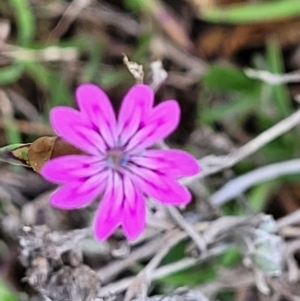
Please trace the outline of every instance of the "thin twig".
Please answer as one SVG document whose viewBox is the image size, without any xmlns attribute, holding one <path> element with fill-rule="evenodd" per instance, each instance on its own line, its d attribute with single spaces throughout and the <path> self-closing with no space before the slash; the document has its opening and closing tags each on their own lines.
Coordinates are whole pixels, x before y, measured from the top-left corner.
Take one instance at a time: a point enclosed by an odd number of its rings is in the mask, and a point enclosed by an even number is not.
<svg viewBox="0 0 300 301">
<path fill-rule="evenodd" d="M 161 260 L 171 247 L 188 237 L 187 233 L 179 230 L 172 230 L 174 231 L 171 236 L 170 241 L 165 240 L 166 247 L 161 251 L 157 257 L 154 257 L 153 261 L 150 261 L 149 270 L 152 272 L 147 275 L 150 278 L 146 279 L 150 282 L 154 280 L 162 278 L 193 266 L 210 258 L 224 252 L 229 246 L 229 244 L 218 243 L 217 247 L 213 245 L 219 235 L 224 236 L 224 234 L 229 232 L 234 228 L 246 221 L 248 221 L 255 225 L 258 221 L 262 219 L 264 215 L 260 215 L 250 219 L 249 217 L 224 217 L 210 223 L 207 222 L 195 224 L 194 227 L 196 231 L 204 231 L 203 234 L 211 248 L 204 253 L 201 253 L 198 258 L 185 258 L 174 263 L 163 266 L 153 271 L 153 269 Z M 132 285 L 136 281 L 136 277 L 129 277 L 102 287 L 99 291 L 98 297 L 102 297 L 119 293 L 125 290 Z M 165 238 L 170 236 L 168 234 Z"/>
<path fill-rule="evenodd" d="M 180 213 L 177 208 L 170 206 L 166 208 L 168 209 L 167 210 L 171 216 L 180 227 L 190 236 L 197 246 L 201 253 L 206 251 L 207 249 L 206 243 L 202 236 L 198 233 L 197 232 L 191 224 L 187 223 Z"/>
<path fill-rule="evenodd" d="M 42 49 L 31 49 L 25 48 L 9 45 L 7 45 L 7 49 L 1 52 L 1 54 L 16 60 L 40 62 L 43 61 L 73 61 L 77 59 L 79 54 L 78 50 L 74 47 L 66 47 L 52 46 L 46 47 Z"/>
<path fill-rule="evenodd" d="M 257 151 L 267 144 L 281 135 L 287 132 L 296 126 L 300 123 L 300 110 L 298 110 L 286 118 L 276 124 L 272 127 L 262 133 L 255 138 L 238 149 L 227 155 L 223 156 L 207 156 L 198 161 L 202 169 L 202 170 L 199 174 L 182 180 L 182 183 L 186 185 L 194 181 L 208 176 L 219 172 L 223 170 L 231 167 Z"/>
<path fill-rule="evenodd" d="M 219 245 L 211 249 L 204 255 L 197 258 L 185 258 L 174 263 L 169 264 L 155 270 L 151 275 L 151 281 L 163 278 L 185 269 L 189 268 L 198 264 L 210 258 L 218 255 L 223 253 L 228 247 L 225 245 Z M 135 277 L 129 277 L 100 288 L 98 295 L 98 297 L 104 297 L 120 293 L 127 289 L 135 279 Z"/>
<path fill-rule="evenodd" d="M 48 37 L 48 40 L 56 39 L 65 33 L 73 22 L 74 22 L 77 17 L 85 7 L 89 6 L 91 4 L 91 0 L 73 0 L 72 2 L 65 11 L 56 26 L 50 33 Z"/>
<path fill-rule="evenodd" d="M 199 79 L 199 77 L 203 76 L 208 66 L 205 61 L 194 56 L 190 53 L 184 51 L 175 45 L 171 42 L 161 37 L 156 36 L 152 43 L 152 47 L 154 52 L 160 51 L 162 56 L 166 58 L 170 59 L 176 63 L 180 66 L 187 69 L 192 73 Z"/>
<path fill-rule="evenodd" d="M 238 196 L 251 187 L 264 182 L 275 179 L 281 176 L 300 173 L 300 159 L 291 160 L 282 162 L 268 165 L 254 170 L 236 178 L 228 182 L 210 197 L 211 202 L 210 202 L 212 206 L 217 207 L 222 205 L 228 201 Z"/>
<path fill-rule="evenodd" d="M 300 82 L 300 71 L 290 72 L 292 73 L 280 74 L 275 74 L 265 70 L 259 70 L 248 68 L 244 70 L 245 74 L 250 78 L 254 79 L 258 79 L 271 85 L 275 85 L 291 83 L 296 83 Z"/>
<path fill-rule="evenodd" d="M 142 299 L 142 300 L 147 297 L 147 293 L 151 282 L 151 275 L 166 255 L 175 244 L 177 244 L 178 240 L 174 235 L 178 234 L 173 230 L 165 235 L 164 240 L 161 245 L 162 246 L 158 252 L 142 270 L 138 274 L 130 285 L 126 292 L 125 296 L 124 301 L 129 301 L 135 296 Z"/>
<path fill-rule="evenodd" d="M 186 235 L 178 235 L 178 230 L 172 230 L 166 234 L 161 245 L 161 249 L 139 273 L 129 287 L 126 293 L 124 300 L 127 301 L 131 300 L 135 296 L 142 299 L 147 297 L 147 292 L 151 282 L 151 276 L 157 267 L 163 259 L 174 246 L 178 244 L 181 240 L 185 238 Z"/>
<path fill-rule="evenodd" d="M 277 231 L 281 230 L 283 228 L 291 225 L 300 223 L 300 209 L 297 210 L 284 217 L 277 220 Z"/>
<path fill-rule="evenodd" d="M 288 270 L 288 278 L 290 283 L 295 283 L 299 280 L 299 276 L 300 276 L 298 264 L 295 258 L 295 254 L 300 248 L 300 240 L 295 240 L 287 244 L 286 257 L 286 262 Z"/>
<path fill-rule="evenodd" d="M 157 239 L 144 244 L 135 250 L 126 258 L 119 260 L 115 261 L 105 266 L 97 271 L 97 275 L 101 280 L 102 283 L 108 283 L 110 280 L 130 266 L 135 263 L 148 258 L 154 254 L 160 249 L 165 237 Z"/>
<path fill-rule="evenodd" d="M 134 37 L 139 36 L 145 31 L 143 25 L 139 22 L 130 14 L 123 13 L 122 11 L 116 11 L 116 7 L 113 7 L 103 1 L 94 1 L 93 5 L 85 6 L 81 11 L 79 15 L 76 11 L 70 10 L 68 12 L 68 16 L 75 19 L 86 23 L 90 23 L 97 27 L 98 26 L 112 26 L 124 33 L 134 36 Z M 41 4 L 37 2 L 34 7 L 37 12 L 39 16 L 45 19 L 50 18 L 58 18 L 65 13 L 70 4 L 63 2 L 52 2 L 47 5 Z"/>
</svg>

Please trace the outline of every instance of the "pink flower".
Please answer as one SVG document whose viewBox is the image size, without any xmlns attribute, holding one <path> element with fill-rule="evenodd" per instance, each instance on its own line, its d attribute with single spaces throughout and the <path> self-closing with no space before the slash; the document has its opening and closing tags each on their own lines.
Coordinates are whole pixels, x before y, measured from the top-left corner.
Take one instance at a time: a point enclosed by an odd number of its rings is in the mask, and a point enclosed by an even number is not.
<svg viewBox="0 0 300 301">
<path fill-rule="evenodd" d="M 69 155 L 53 159 L 46 163 L 42 169 L 42 175 L 48 180 L 62 185 L 51 197 L 51 205 L 63 209 L 76 209 L 91 203 L 94 199 L 103 194 L 94 222 L 95 235 L 100 240 L 106 239 L 121 225 L 128 239 L 134 239 L 142 232 L 145 227 L 146 206 L 145 201 L 146 196 L 151 197 L 164 204 L 180 205 L 188 203 L 191 199 L 190 192 L 176 181 L 180 177 L 193 175 L 199 172 L 199 167 L 195 159 L 186 152 L 178 150 L 168 150 L 146 149 L 150 146 L 168 136 L 178 125 L 180 116 L 180 109 L 176 101 L 169 100 L 153 107 L 154 93 L 148 85 L 134 85 L 125 96 L 117 119 L 107 96 L 100 88 L 92 84 L 83 84 L 76 90 L 76 97 L 80 111 L 67 107 L 59 107 L 53 108 L 50 114 L 51 124 L 58 135 L 74 146 L 84 151 L 87 155 Z"/>
</svg>

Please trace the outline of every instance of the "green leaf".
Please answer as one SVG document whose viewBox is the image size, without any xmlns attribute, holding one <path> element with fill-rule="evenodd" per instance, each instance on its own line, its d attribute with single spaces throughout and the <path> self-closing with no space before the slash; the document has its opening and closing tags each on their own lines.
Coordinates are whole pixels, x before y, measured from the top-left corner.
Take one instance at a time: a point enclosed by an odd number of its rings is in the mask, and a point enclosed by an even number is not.
<svg viewBox="0 0 300 301">
<path fill-rule="evenodd" d="M 172 285 L 177 286 L 175 287 L 182 286 L 192 286 L 204 283 L 206 283 L 215 279 L 216 277 L 216 268 L 214 264 L 204 265 L 203 263 L 202 265 L 198 265 L 192 268 L 187 269 L 160 279 L 158 281 L 165 284 Z"/>
<path fill-rule="evenodd" d="M 151 9 L 152 6 L 155 5 L 155 0 L 150 1 L 148 0 L 125 0 L 124 3 L 127 8 L 133 11 L 140 11 L 146 12 L 150 9 L 149 8 Z"/>
<path fill-rule="evenodd" d="M 261 149 L 260 152 L 264 157 L 267 162 L 277 162 L 283 160 L 283 158 L 287 159 L 289 158 L 293 158 L 294 156 L 294 147 L 295 146 L 290 143 L 290 139 L 284 139 L 290 137 L 286 135 L 290 133 L 288 133 L 278 138 L 273 141 L 272 141 Z"/>
<path fill-rule="evenodd" d="M 256 99 L 250 95 L 244 95 L 240 96 L 235 98 L 237 99 L 232 99 L 228 102 L 211 108 L 202 109 L 200 112 L 200 119 L 201 123 L 206 124 L 210 124 L 214 122 L 221 121 L 228 119 L 235 119 L 235 121 L 243 120 L 245 116 L 256 109 L 257 107 Z"/>
<path fill-rule="evenodd" d="M 242 261 L 242 256 L 240 252 L 237 248 L 232 247 L 224 252 L 225 253 L 221 255 L 220 258 L 222 265 L 228 268 L 233 267 Z"/>
<path fill-rule="evenodd" d="M 22 74 L 24 68 L 23 64 L 17 62 L 7 67 L 1 67 L 0 70 L 0 83 L 1 85 L 5 85 L 13 83 L 17 81 Z"/>
<path fill-rule="evenodd" d="M 212 65 L 205 74 L 202 80 L 205 87 L 210 90 L 227 91 L 254 91 L 258 85 L 258 81 L 249 78 L 245 75 L 243 71 L 230 67 L 225 67 L 216 65 Z"/>
<path fill-rule="evenodd" d="M 256 212 L 260 212 L 264 209 L 266 202 L 270 196 L 272 194 L 277 191 L 279 186 L 280 182 L 279 180 L 275 180 L 263 184 L 253 188 L 248 194 L 248 202 L 251 208 Z"/>
<path fill-rule="evenodd" d="M 199 17 L 204 20 L 212 22 L 235 23 L 244 23 L 265 22 L 295 17 L 300 15 L 300 9 L 299 0 L 282 0 L 280 1 L 274 1 L 262 2 L 243 4 L 238 4 L 225 7 L 208 9 L 204 10 L 199 13 Z"/>
</svg>

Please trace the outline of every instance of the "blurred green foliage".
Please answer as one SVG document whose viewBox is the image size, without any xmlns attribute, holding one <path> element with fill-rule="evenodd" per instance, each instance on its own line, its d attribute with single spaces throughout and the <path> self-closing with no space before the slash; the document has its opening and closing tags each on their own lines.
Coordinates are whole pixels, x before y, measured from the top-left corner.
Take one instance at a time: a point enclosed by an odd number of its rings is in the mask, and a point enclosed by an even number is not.
<svg viewBox="0 0 300 301">
<path fill-rule="evenodd" d="M 0 300 L 3 301 L 17 301 L 20 299 L 6 287 L 4 283 L 0 280 Z"/>
</svg>

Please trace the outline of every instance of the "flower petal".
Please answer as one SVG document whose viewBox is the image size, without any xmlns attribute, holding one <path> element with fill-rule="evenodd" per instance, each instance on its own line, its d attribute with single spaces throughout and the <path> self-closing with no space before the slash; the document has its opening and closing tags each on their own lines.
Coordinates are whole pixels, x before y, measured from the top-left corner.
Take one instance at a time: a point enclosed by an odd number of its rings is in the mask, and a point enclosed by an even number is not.
<svg viewBox="0 0 300 301">
<path fill-rule="evenodd" d="M 124 198 L 122 180 L 120 176 L 115 172 L 110 172 L 108 177 L 107 186 L 99 207 L 96 214 L 94 222 L 94 231 L 95 235 L 98 240 L 104 240 L 110 236 L 116 229 L 121 223 L 123 218 L 123 203 Z"/>
<path fill-rule="evenodd" d="M 86 205 L 92 202 L 96 197 L 100 195 L 104 188 L 106 184 L 105 175 L 102 180 L 98 176 L 94 176 L 85 181 L 81 181 L 68 183 L 54 192 L 50 198 L 50 202 L 52 206 L 62 209 L 77 209 Z"/>
<path fill-rule="evenodd" d="M 77 102 L 81 112 L 85 115 L 86 119 L 90 122 L 93 128 L 99 132 L 107 144 L 111 147 L 115 144 L 116 140 L 116 119 L 114 111 L 109 99 L 105 93 L 97 86 L 92 84 L 82 84 L 77 88 L 76 93 Z"/>
<path fill-rule="evenodd" d="M 69 155 L 65 156 L 59 157 L 49 160 L 42 168 L 41 173 L 44 178 L 49 181 L 59 184 L 67 182 L 76 182 L 95 175 L 100 173 L 104 169 L 105 165 L 103 161 L 102 162 L 96 157 L 81 155 Z"/>
<path fill-rule="evenodd" d="M 136 133 L 141 124 L 146 121 L 150 113 L 154 100 L 154 94 L 152 90 L 149 86 L 145 85 L 135 85 L 128 91 L 123 100 L 120 110 L 118 118 L 118 127 L 120 142 L 121 145 L 124 145 L 132 135 Z"/>
<path fill-rule="evenodd" d="M 189 191 L 185 187 L 181 185 L 174 179 L 167 176 L 163 174 L 154 172 L 151 170 L 134 166 L 131 166 L 130 169 L 131 173 L 130 175 L 134 184 L 142 190 L 144 194 L 166 204 L 170 204 L 177 205 L 186 204 L 191 201 L 191 195 Z"/>
<path fill-rule="evenodd" d="M 142 156 L 135 156 L 131 158 L 131 161 L 138 166 L 154 170 L 158 170 L 167 175 L 168 176 L 175 178 L 194 175 L 200 172 L 200 168 L 195 158 L 191 155 L 186 152 L 179 150 L 146 150 Z"/>
<path fill-rule="evenodd" d="M 128 239 L 133 240 L 138 237 L 145 228 L 146 211 L 146 207 L 145 200 L 142 194 L 137 187 L 134 187 L 133 183 L 129 177 L 125 175 L 123 182 L 125 199 L 124 202 L 124 212 L 122 224 L 123 228 L 125 234 Z"/>
<path fill-rule="evenodd" d="M 51 110 L 50 115 L 51 124 L 58 136 L 62 137 L 66 141 L 78 148 L 90 154 L 99 154 L 99 152 L 104 152 L 106 148 L 103 140 L 99 134 L 91 128 L 91 126 L 79 112 L 71 108 L 65 107 L 56 107 Z"/>
<path fill-rule="evenodd" d="M 145 126 L 136 133 L 130 140 L 125 150 L 132 150 L 139 151 L 158 142 L 168 136 L 178 126 L 180 118 L 180 110 L 179 106 L 177 102 L 173 100 L 169 100 L 162 103 L 156 106 L 153 110 Z"/>
</svg>

